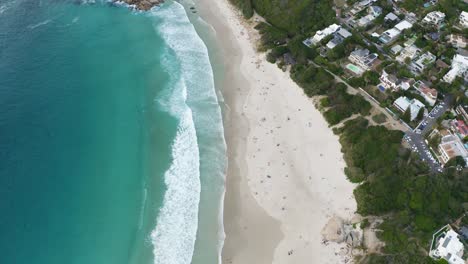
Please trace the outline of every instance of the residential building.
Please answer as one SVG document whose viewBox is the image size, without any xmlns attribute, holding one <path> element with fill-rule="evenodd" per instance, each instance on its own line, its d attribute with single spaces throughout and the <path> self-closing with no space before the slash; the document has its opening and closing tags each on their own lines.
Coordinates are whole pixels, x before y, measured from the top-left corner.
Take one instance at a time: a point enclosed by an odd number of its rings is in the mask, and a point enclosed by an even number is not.
<svg viewBox="0 0 468 264">
<path fill-rule="evenodd" d="M 455 109 L 455 110 L 457 114 L 462 116 L 465 122 L 468 122 L 468 110 L 467 112 L 468 107 L 466 106 L 458 105 Z"/>
<path fill-rule="evenodd" d="M 437 100 L 438 92 L 436 89 L 431 88 L 425 83 L 421 81 L 418 81 L 412 85 L 425 100 L 430 106 L 434 106 Z"/>
<path fill-rule="evenodd" d="M 370 14 L 369 14 L 365 16 L 360 18 L 356 23 L 357 26 L 360 27 L 365 27 L 371 24 L 373 20 L 375 20 L 376 17 Z"/>
<path fill-rule="evenodd" d="M 336 24 L 333 24 L 322 30 L 317 31 L 314 36 L 303 41 L 304 44 L 309 47 L 316 45 L 323 39 L 328 36 L 334 33 L 340 29 L 341 28 L 340 26 Z"/>
<path fill-rule="evenodd" d="M 412 45 L 404 48 L 396 58 L 396 60 L 402 64 L 404 64 L 406 59 L 407 58 L 409 58 L 411 60 L 412 60 L 418 56 L 420 52 L 420 49 L 413 45 Z"/>
<path fill-rule="evenodd" d="M 403 48 L 402 46 L 397 44 L 398 45 L 394 45 L 391 49 L 391 53 L 395 55 L 399 53 Z"/>
<path fill-rule="evenodd" d="M 392 29 L 387 30 L 381 34 L 380 38 L 379 39 L 383 44 L 387 44 L 393 42 L 401 33 L 400 31 L 394 28 L 390 28 Z"/>
<path fill-rule="evenodd" d="M 378 6 L 370 6 L 368 9 L 368 13 L 376 18 L 377 17 L 381 15 L 382 13 L 382 8 Z"/>
<path fill-rule="evenodd" d="M 431 249 L 429 254 L 432 258 L 437 260 L 441 259 L 445 259 L 449 264 L 465 264 L 465 261 L 462 259 L 463 255 L 464 246 L 460 240 L 459 236 L 456 232 L 452 230 L 450 226 L 444 227 L 433 235 L 433 240 L 431 244 Z"/>
<path fill-rule="evenodd" d="M 420 110 L 424 108 L 425 106 L 423 103 L 416 99 L 411 100 L 404 96 L 402 96 L 395 100 L 393 104 L 398 110 L 402 112 L 406 112 L 409 107 L 410 111 L 410 120 L 413 121 L 417 116 Z"/>
<path fill-rule="evenodd" d="M 455 79 L 457 77 L 462 77 L 462 76 L 467 74 L 468 68 L 468 56 L 464 56 L 459 54 L 456 54 L 452 60 L 451 66 L 451 70 L 448 72 L 446 74 L 443 78 L 443 81 L 448 83 L 452 83 Z"/>
<path fill-rule="evenodd" d="M 334 35 L 333 39 L 328 42 L 326 46 L 328 47 L 326 48 L 332 49 L 343 42 L 344 40 L 345 39 L 353 35 L 347 30 L 343 28 L 340 28 L 339 30 L 334 33 Z"/>
<path fill-rule="evenodd" d="M 384 17 L 384 21 L 388 23 L 396 22 L 400 20 L 399 19 L 394 13 L 391 12 L 389 13 Z"/>
<path fill-rule="evenodd" d="M 357 49 L 352 52 L 348 58 L 352 63 L 354 63 L 365 71 L 372 67 L 373 64 L 378 57 L 378 55 L 374 53 L 371 54 L 368 49 Z"/>
<path fill-rule="evenodd" d="M 386 89 L 398 90 L 398 89 L 401 82 L 395 75 L 386 73 L 385 71 L 382 71 L 382 74 L 379 79 L 382 82 L 378 85 L 379 89 L 381 85 L 384 89 Z"/>
<path fill-rule="evenodd" d="M 406 20 L 404 20 L 402 21 L 396 25 L 395 26 L 394 28 L 400 31 L 405 31 L 403 30 L 412 28 L 413 24 Z"/>
<path fill-rule="evenodd" d="M 403 31 L 412 27 L 413 24 L 407 21 L 408 20 L 403 20 L 392 28 L 383 32 L 379 39 L 383 44 L 387 44 L 390 43 L 396 39 L 401 33 Z"/>
<path fill-rule="evenodd" d="M 447 37 L 448 39 L 448 41 L 453 47 L 458 48 L 463 48 L 467 47 L 468 40 L 463 36 L 461 35 L 451 34 Z"/>
<path fill-rule="evenodd" d="M 419 74 L 423 72 L 429 65 L 433 64 L 436 60 L 436 56 L 429 52 L 426 52 L 418 57 L 415 61 L 414 59 L 410 65 L 410 70 L 415 74 Z"/>
<path fill-rule="evenodd" d="M 465 28 L 468 28 L 468 12 L 462 11 L 459 18 L 460 20 L 460 25 Z"/>
<path fill-rule="evenodd" d="M 439 11 L 434 11 L 427 14 L 422 21 L 424 23 L 432 25 L 439 27 L 443 22 L 445 18 L 445 14 Z"/>
<path fill-rule="evenodd" d="M 463 120 L 459 120 L 455 119 L 451 121 L 451 127 L 450 127 L 453 133 L 457 135 L 462 141 L 467 135 L 468 137 L 468 127 L 464 121 Z"/>
<path fill-rule="evenodd" d="M 446 164 L 449 160 L 458 156 L 462 157 L 463 159 L 468 160 L 468 152 L 458 137 L 453 135 L 447 135 L 442 138 L 439 147 L 440 156 L 439 157 L 440 161 L 442 164 Z"/>
</svg>

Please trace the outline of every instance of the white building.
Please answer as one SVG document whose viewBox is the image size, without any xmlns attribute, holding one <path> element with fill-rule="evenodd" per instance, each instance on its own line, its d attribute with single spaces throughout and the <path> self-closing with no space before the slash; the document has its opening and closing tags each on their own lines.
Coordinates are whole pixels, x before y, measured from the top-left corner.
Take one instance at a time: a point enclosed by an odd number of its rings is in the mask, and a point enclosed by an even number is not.
<svg viewBox="0 0 468 264">
<path fill-rule="evenodd" d="M 429 52 L 426 52 L 418 57 L 416 60 L 413 60 L 410 66 L 411 71 L 416 74 L 422 73 L 429 65 L 433 64 L 436 60 L 436 56 Z"/>
<path fill-rule="evenodd" d="M 399 18 L 393 13 L 392 12 L 388 13 L 384 18 L 384 21 L 391 22 L 395 22 L 399 20 Z"/>
<path fill-rule="evenodd" d="M 464 247 L 462 243 L 459 238 L 458 234 L 450 228 L 446 228 L 449 230 L 434 238 L 439 240 L 433 242 L 434 248 L 431 247 L 430 256 L 435 259 L 444 259 L 450 264 L 465 264 L 465 261 L 462 259 Z"/>
<path fill-rule="evenodd" d="M 420 49 L 413 45 L 412 45 L 404 48 L 396 58 L 396 60 L 402 64 L 404 64 L 406 59 L 407 58 L 409 58 L 411 60 L 412 60 L 418 56 L 420 52 Z"/>
<path fill-rule="evenodd" d="M 425 23 L 437 26 L 440 26 L 444 20 L 445 18 L 445 14 L 439 11 L 434 11 L 427 14 L 422 21 Z"/>
<path fill-rule="evenodd" d="M 398 90 L 399 86 L 401 82 L 400 81 L 395 75 L 386 73 L 385 71 L 382 71 L 382 74 L 379 79 L 382 82 L 378 85 L 380 85 L 386 89 Z"/>
<path fill-rule="evenodd" d="M 396 39 L 401 33 L 398 29 L 392 28 L 388 30 L 387 30 L 381 34 L 379 40 L 384 44 L 390 43 Z"/>
<path fill-rule="evenodd" d="M 381 37 L 378 39 L 384 44 L 386 44 L 391 42 L 395 40 L 401 33 L 403 31 L 412 27 L 414 25 L 406 20 L 403 20 L 392 28 L 382 33 Z"/>
<path fill-rule="evenodd" d="M 365 71 L 367 71 L 373 64 L 378 57 L 378 55 L 374 53 L 370 54 L 369 50 L 367 49 L 357 49 L 352 52 L 348 58 L 351 62 L 356 64 L 357 65 Z"/>
<path fill-rule="evenodd" d="M 462 11 L 459 18 L 460 19 L 460 23 L 462 27 L 467 28 L 468 28 L 468 12 Z"/>
<path fill-rule="evenodd" d="M 460 77 L 466 74 L 467 74 L 468 68 L 468 56 L 464 56 L 459 54 L 456 54 L 453 59 L 451 65 L 451 70 L 443 77 L 443 81 L 448 83 L 452 83 L 455 79 L 456 77 Z"/>
<path fill-rule="evenodd" d="M 402 21 L 396 25 L 395 26 L 394 28 L 400 31 L 404 31 L 403 30 L 412 28 L 413 24 L 406 20 L 404 20 Z"/>
<path fill-rule="evenodd" d="M 468 46 L 468 40 L 462 35 L 450 34 L 448 37 L 448 41 L 453 47 L 458 48 L 462 48 L 462 49 Z"/>
<path fill-rule="evenodd" d="M 404 96 L 402 96 L 395 100 L 393 104 L 397 109 L 404 113 L 409 107 L 410 111 L 410 120 L 413 121 L 417 116 L 420 110 L 426 106 L 423 103 L 416 99 L 411 100 Z"/>
<path fill-rule="evenodd" d="M 458 137 L 450 134 L 450 135 L 445 136 L 441 139 L 441 143 L 439 145 L 439 150 L 440 154 L 439 158 L 442 164 L 446 163 L 451 159 L 456 157 L 459 156 L 465 159 L 466 160 L 468 160 L 468 152 Z"/>
<path fill-rule="evenodd" d="M 340 26 L 336 24 L 333 24 L 322 30 L 317 31 L 314 36 L 303 41 L 304 44 L 309 47 L 317 44 L 323 39 L 328 36 L 334 33 L 340 29 L 341 28 Z"/>
</svg>

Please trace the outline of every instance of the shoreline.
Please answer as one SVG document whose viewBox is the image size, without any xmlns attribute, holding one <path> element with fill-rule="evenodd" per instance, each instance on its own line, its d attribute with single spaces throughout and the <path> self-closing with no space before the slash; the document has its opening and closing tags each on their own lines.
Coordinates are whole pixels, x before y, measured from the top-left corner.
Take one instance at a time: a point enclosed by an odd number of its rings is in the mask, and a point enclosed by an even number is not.
<svg viewBox="0 0 468 264">
<path fill-rule="evenodd" d="M 345 166 L 338 138 L 331 130 L 320 112 L 314 107 L 313 103 L 291 79 L 288 72 L 282 72 L 277 66 L 266 61 L 265 55 L 257 52 L 254 45 L 259 36 L 252 28 L 252 24 L 240 17 L 240 12 L 225 0 L 212 3 L 206 0 L 199 0 L 196 4 L 202 18 L 214 28 L 225 68 L 225 76 L 221 90 L 226 106 L 223 110 L 225 135 L 228 148 L 228 167 L 224 205 L 224 229 L 226 236 L 222 253 L 223 263 L 309 263 L 311 259 L 324 263 L 341 263 L 350 261 L 346 245 L 329 242 L 326 246 L 322 241 L 322 229 L 330 218 L 336 216 L 350 220 L 354 215 L 356 204 L 353 195 L 354 185 L 347 180 L 343 170 Z"/>
</svg>

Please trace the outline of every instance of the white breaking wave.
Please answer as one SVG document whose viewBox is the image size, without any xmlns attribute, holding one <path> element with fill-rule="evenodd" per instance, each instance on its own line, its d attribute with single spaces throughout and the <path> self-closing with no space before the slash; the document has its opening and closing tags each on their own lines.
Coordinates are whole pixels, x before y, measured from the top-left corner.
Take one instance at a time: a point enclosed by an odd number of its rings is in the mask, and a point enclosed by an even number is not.
<svg viewBox="0 0 468 264">
<path fill-rule="evenodd" d="M 33 25 L 28 25 L 29 30 L 30 29 L 34 29 L 41 26 L 45 25 L 51 22 L 52 20 L 50 19 L 48 19 L 46 20 Z"/>
<path fill-rule="evenodd" d="M 163 38 L 173 56 L 162 58 L 162 63 L 173 80 L 172 93 L 169 100 L 158 100 L 160 104 L 172 114 L 181 118 L 177 134 L 172 147 L 173 162 L 165 176 L 167 188 L 155 228 L 151 234 L 155 264 L 190 264 L 192 261 L 197 233 L 201 183 L 200 178 L 200 158 L 198 142 L 199 138 L 220 140 L 225 150 L 224 134 L 220 109 L 215 91 L 213 75 L 207 48 L 195 30 L 188 18 L 184 7 L 176 2 L 169 2 L 158 10 L 153 10 L 152 15 L 160 17 L 162 21 L 156 24 L 156 29 Z M 224 232 L 222 224 L 222 217 L 224 192 L 220 193 L 219 237 L 218 251 L 219 259 L 224 239 Z M 206 151 L 210 146 L 203 145 L 205 155 L 212 159 L 210 163 L 218 162 L 220 154 L 214 150 Z M 205 114 L 208 107 L 211 114 Z"/>
</svg>

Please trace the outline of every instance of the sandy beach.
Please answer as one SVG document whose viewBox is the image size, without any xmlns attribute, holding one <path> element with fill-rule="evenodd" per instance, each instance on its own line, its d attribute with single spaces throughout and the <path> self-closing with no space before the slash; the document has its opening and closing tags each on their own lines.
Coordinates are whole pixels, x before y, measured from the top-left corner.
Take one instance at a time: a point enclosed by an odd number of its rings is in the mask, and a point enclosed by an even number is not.
<svg viewBox="0 0 468 264">
<path fill-rule="evenodd" d="M 214 28 L 224 61 L 225 73 L 222 90 L 226 105 L 224 113 L 226 139 L 228 147 L 228 169 L 224 213 L 224 222 L 226 237 L 222 255 L 223 263 L 255 264 L 272 263 L 345 263 L 350 261 L 346 246 L 332 242 L 323 243 L 321 231 L 331 217 L 336 216 L 351 220 L 356 209 L 356 203 L 353 196 L 354 185 L 349 182 L 343 172 L 345 165 L 338 140 L 312 102 L 290 78 L 288 73 L 281 70 L 275 65 L 265 61 L 265 54 L 256 52 L 256 43 L 259 37 L 253 28 L 255 21 L 245 21 L 227 0 L 197 0 L 197 8 L 201 17 Z"/>
</svg>

